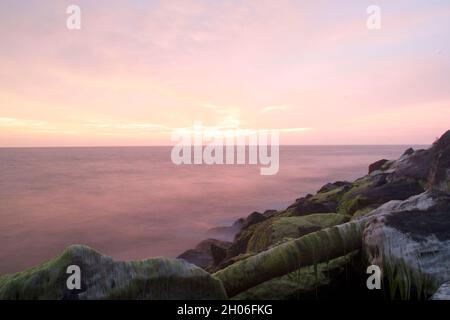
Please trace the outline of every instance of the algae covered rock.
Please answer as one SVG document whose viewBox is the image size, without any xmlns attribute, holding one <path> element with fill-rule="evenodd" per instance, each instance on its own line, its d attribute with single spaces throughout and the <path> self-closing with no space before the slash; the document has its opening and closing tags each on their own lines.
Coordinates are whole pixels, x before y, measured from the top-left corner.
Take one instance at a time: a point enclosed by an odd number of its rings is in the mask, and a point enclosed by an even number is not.
<svg viewBox="0 0 450 320">
<path fill-rule="evenodd" d="M 346 223 L 308 234 L 295 240 L 291 240 L 235 263 L 213 274 L 222 281 L 229 296 L 233 296 L 248 289 L 274 278 L 280 277 L 295 271 L 302 267 L 313 265 L 346 255 L 361 248 L 361 240 L 364 221 L 357 221 Z"/>
<path fill-rule="evenodd" d="M 315 296 L 317 289 L 330 285 L 334 278 L 345 272 L 347 266 L 355 254 L 351 254 L 312 266 L 303 267 L 293 272 L 283 276 L 269 280 L 236 295 L 231 299 L 240 300 L 273 300 L 300 299 L 306 295 Z"/>
<path fill-rule="evenodd" d="M 300 237 L 319 230 L 347 222 L 349 220 L 349 216 L 332 213 L 326 213 L 324 214 L 313 214 L 305 216 L 279 217 L 274 218 L 259 225 L 254 231 L 248 242 L 247 248 L 247 252 L 259 252 L 268 248 L 274 245 L 279 244 L 287 240 Z"/>
<path fill-rule="evenodd" d="M 308 215 L 315 213 L 319 213 L 336 212 L 339 202 L 344 194 L 350 189 L 352 185 L 351 183 L 338 181 L 334 183 L 329 183 L 323 186 L 315 195 L 311 195 L 303 198 L 297 199 L 294 204 L 293 204 L 287 208 L 289 215 L 296 216 Z"/>
<path fill-rule="evenodd" d="M 161 258 L 155 258 L 139 261 L 124 262 L 116 261 L 109 257 L 105 256 L 86 246 L 70 246 L 59 256 L 40 265 L 18 273 L 6 275 L 0 278 L 0 299 L 222 299 L 226 297 L 222 283 L 203 270 L 182 260 Z M 69 275 L 66 268 L 71 265 L 79 266 L 81 273 L 81 288 L 69 290 L 66 283 Z"/>
</svg>

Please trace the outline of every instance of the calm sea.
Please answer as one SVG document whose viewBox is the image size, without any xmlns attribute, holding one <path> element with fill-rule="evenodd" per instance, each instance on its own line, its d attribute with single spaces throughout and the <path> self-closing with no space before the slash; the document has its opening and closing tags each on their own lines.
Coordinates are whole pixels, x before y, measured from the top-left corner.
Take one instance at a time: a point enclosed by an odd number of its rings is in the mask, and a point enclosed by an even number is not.
<svg viewBox="0 0 450 320">
<path fill-rule="evenodd" d="M 367 173 L 369 163 L 383 158 L 392 159 L 399 157 L 408 146 L 282 146 L 280 152 L 280 170 L 276 176 L 260 176 L 259 166 L 241 165 L 189 165 L 175 166 L 170 160 L 170 147 L 113 147 L 91 148 L 42 148 L 0 149 L 0 274 L 17 271 L 41 262 L 57 254 L 67 246 L 73 244 L 85 244 L 117 259 L 141 259 L 156 256 L 174 257 L 206 237 L 210 228 L 231 224 L 234 220 L 255 211 L 270 209 L 282 209 L 299 197 L 315 191 L 325 183 L 337 180 L 352 180 Z"/>
</svg>

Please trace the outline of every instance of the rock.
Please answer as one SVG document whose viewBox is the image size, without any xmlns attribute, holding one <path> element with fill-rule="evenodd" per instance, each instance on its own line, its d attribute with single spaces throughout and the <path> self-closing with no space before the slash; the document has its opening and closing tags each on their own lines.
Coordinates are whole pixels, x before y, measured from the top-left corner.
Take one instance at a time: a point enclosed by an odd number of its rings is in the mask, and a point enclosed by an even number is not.
<svg viewBox="0 0 450 320">
<path fill-rule="evenodd" d="M 389 166 L 389 170 L 385 171 L 388 175 L 386 174 L 387 182 L 393 182 L 403 180 L 415 181 L 420 184 L 425 188 L 428 180 L 431 165 L 433 158 L 433 152 L 429 149 L 427 150 L 418 150 L 409 156 L 405 157 L 402 157 L 396 161 L 395 161 Z"/>
<path fill-rule="evenodd" d="M 276 210 L 267 210 L 263 212 L 263 215 L 268 218 L 269 218 L 275 215 L 278 211 Z"/>
<path fill-rule="evenodd" d="M 378 161 L 377 161 L 368 166 L 370 167 L 369 168 L 368 173 L 370 174 L 375 171 L 377 170 L 381 170 L 382 168 L 389 160 L 385 159 L 383 159 Z"/>
<path fill-rule="evenodd" d="M 450 279 L 450 194 L 428 191 L 403 201 L 391 201 L 365 216 L 371 218 L 365 228 L 363 238 L 364 248 L 370 263 L 381 267 L 386 278 L 391 286 L 399 285 L 399 295 L 403 298 L 411 298 L 411 294 L 415 293 L 419 297 L 426 297 L 433 293 L 443 283 Z"/>
<path fill-rule="evenodd" d="M 333 210 L 327 206 L 321 203 L 311 201 L 312 197 L 308 198 L 302 198 L 298 199 L 295 203 L 288 208 L 292 210 L 292 214 L 297 216 L 306 215 L 314 213 L 332 212 Z"/>
<path fill-rule="evenodd" d="M 413 148 L 409 148 L 403 153 L 402 157 L 409 156 L 413 154 L 415 152 Z"/>
<path fill-rule="evenodd" d="M 247 290 L 233 297 L 236 300 L 278 300 L 280 299 L 289 300 L 302 298 L 308 295 L 315 297 L 318 289 L 329 285 L 333 278 L 345 273 L 347 267 L 354 254 L 349 255 L 335 259 L 325 263 L 318 264 L 316 267 L 312 266 L 305 267 L 283 276 L 269 280 Z"/>
<path fill-rule="evenodd" d="M 442 284 L 438 289 L 433 295 L 431 298 L 431 300 L 450 300 L 450 282 L 449 282 Z"/>
<path fill-rule="evenodd" d="M 337 181 L 339 182 L 330 183 L 323 186 L 316 195 L 312 196 L 308 196 L 303 198 L 297 199 L 296 202 L 287 208 L 287 211 L 290 211 L 290 215 L 295 216 L 299 216 L 317 213 L 325 213 L 336 212 L 338 204 L 342 196 L 351 188 L 352 184 L 348 182 Z"/>
<path fill-rule="evenodd" d="M 245 219 L 242 226 L 240 231 L 236 235 L 234 240 L 232 244 L 227 250 L 226 261 L 238 255 L 243 254 L 247 252 L 247 244 L 257 225 L 269 219 L 269 215 L 265 214 L 262 214 L 258 212 L 253 212 Z"/>
<path fill-rule="evenodd" d="M 258 212 L 253 212 L 246 218 L 243 224 L 241 229 L 246 229 L 253 225 L 262 222 L 269 218 L 265 215 Z"/>
<path fill-rule="evenodd" d="M 246 252 L 260 252 L 272 246 L 280 244 L 288 240 L 300 237 L 313 232 L 336 225 L 344 223 L 350 220 L 348 216 L 332 213 L 326 214 L 315 214 L 303 216 L 283 217 L 278 217 L 269 220 L 259 225 L 254 231 L 248 242 Z"/>
<path fill-rule="evenodd" d="M 205 269 L 212 264 L 215 264 L 214 254 L 216 255 L 215 258 L 218 259 L 218 250 L 223 249 L 225 253 L 227 248 L 231 247 L 231 242 L 223 241 L 215 239 L 206 239 L 198 244 L 194 249 L 190 249 L 181 254 L 177 258 L 181 259 Z"/>
<path fill-rule="evenodd" d="M 211 254 L 213 261 L 212 265 L 218 265 L 226 258 L 227 252 L 226 247 L 222 246 L 214 245 L 216 244 L 211 244 L 210 248 Z"/>
<path fill-rule="evenodd" d="M 429 189 L 450 193 L 450 131 L 447 131 L 438 141 L 434 143 L 431 149 L 433 153 L 433 160 L 431 166 L 430 172 L 427 185 Z"/>
<path fill-rule="evenodd" d="M 381 175 L 376 177 L 367 177 L 354 184 L 354 187 L 347 193 L 343 196 L 338 208 L 338 213 L 352 215 L 359 210 L 369 207 L 372 209 L 392 200 L 404 200 L 412 196 L 424 192 L 424 189 L 420 183 L 413 180 L 397 180 L 392 182 L 388 182 L 385 175 Z"/>
<path fill-rule="evenodd" d="M 0 277 L 0 299 L 156 299 L 226 299 L 223 284 L 205 271 L 182 260 L 161 258 L 156 258 L 131 262 L 115 261 L 111 258 L 103 255 L 88 247 L 79 245 L 67 247 L 61 255 L 40 265 L 21 272 Z M 68 265 L 76 265 L 80 267 L 81 273 L 81 290 L 68 290 L 66 283 L 69 276 L 66 272 Z"/>
<path fill-rule="evenodd" d="M 238 261 L 214 273 L 214 276 L 221 280 L 224 285 L 227 294 L 231 297 L 236 295 L 269 280 L 286 275 L 303 267 L 313 265 L 346 255 L 361 248 L 361 238 L 365 221 L 354 221 L 324 229 L 281 244 L 259 253 Z"/>
<path fill-rule="evenodd" d="M 336 189 L 340 187 L 346 186 L 350 186 L 351 184 L 350 182 L 342 181 L 337 181 L 333 183 L 328 183 L 323 186 L 319 189 L 318 193 L 326 193 Z"/>
</svg>

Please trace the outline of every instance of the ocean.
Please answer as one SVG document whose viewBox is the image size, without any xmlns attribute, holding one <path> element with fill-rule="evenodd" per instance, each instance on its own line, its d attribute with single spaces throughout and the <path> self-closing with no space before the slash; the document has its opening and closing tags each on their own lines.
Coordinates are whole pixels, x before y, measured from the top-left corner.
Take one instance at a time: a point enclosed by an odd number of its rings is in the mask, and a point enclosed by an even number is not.
<svg viewBox="0 0 450 320">
<path fill-rule="evenodd" d="M 352 180 L 366 174 L 370 163 L 383 158 L 396 160 L 410 146 L 280 146 L 280 167 L 277 175 L 261 176 L 258 165 L 174 165 L 170 159 L 171 147 L 0 148 L 0 274 L 15 272 L 42 262 L 58 254 L 67 246 L 73 244 L 85 244 L 119 260 L 142 259 L 157 256 L 175 257 L 209 236 L 208 230 L 215 227 L 229 225 L 237 219 L 256 211 L 285 208 L 297 198 L 316 191 L 325 183 L 340 180 Z"/>
</svg>

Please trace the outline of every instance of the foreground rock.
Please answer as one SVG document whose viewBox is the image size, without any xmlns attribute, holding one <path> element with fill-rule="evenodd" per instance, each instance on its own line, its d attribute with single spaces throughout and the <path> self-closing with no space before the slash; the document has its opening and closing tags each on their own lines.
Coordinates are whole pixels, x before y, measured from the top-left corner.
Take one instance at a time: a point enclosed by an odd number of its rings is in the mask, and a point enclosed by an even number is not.
<svg viewBox="0 0 450 320">
<path fill-rule="evenodd" d="M 70 246 L 61 255 L 36 267 L 21 272 L 0 277 L 0 299 L 224 299 L 226 296 L 221 282 L 213 277 L 203 270 L 182 260 L 159 258 L 129 262 L 115 261 L 111 258 L 103 255 L 88 247 L 82 246 Z M 69 290 L 65 282 L 69 276 L 66 272 L 68 265 L 76 265 L 81 268 L 81 290 Z"/>
<path fill-rule="evenodd" d="M 412 197 L 405 201 L 392 201 L 371 212 L 369 217 L 375 217 L 369 220 L 366 226 L 363 238 L 364 248 L 367 254 L 369 263 L 382 266 L 384 275 L 386 276 L 393 291 L 398 289 L 401 298 L 409 299 L 412 293 L 416 294 L 415 298 L 426 297 L 435 292 L 440 285 L 450 279 L 450 195 L 439 193 L 431 190 L 420 195 Z"/>
</svg>

